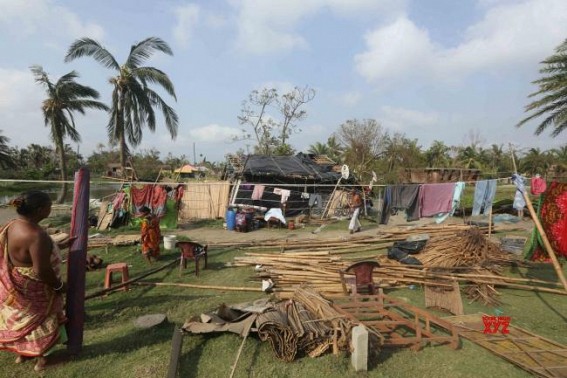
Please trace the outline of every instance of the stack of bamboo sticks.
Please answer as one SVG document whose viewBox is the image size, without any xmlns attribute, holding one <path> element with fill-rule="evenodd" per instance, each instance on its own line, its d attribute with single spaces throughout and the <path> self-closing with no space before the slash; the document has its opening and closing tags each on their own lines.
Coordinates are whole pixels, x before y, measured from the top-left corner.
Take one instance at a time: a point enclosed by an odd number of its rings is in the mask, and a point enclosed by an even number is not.
<svg viewBox="0 0 567 378">
<path fill-rule="evenodd" d="M 498 263 L 508 263 L 514 256 L 502 253 L 496 245 L 487 240 L 483 234 L 486 230 L 464 225 L 456 225 L 394 230 L 376 237 L 359 237 L 355 239 L 343 239 L 320 241 L 291 241 L 266 243 L 262 246 L 248 246 L 243 256 L 235 257 L 234 266 L 261 266 L 256 276 L 258 280 L 269 278 L 275 283 L 275 292 L 281 297 L 290 297 L 294 290 L 302 284 L 308 284 L 326 296 L 335 296 L 344 294 L 339 272 L 354 262 L 361 260 L 378 260 L 382 266 L 374 271 L 374 280 L 379 287 L 388 287 L 413 284 L 422 284 L 451 287 L 451 282 L 455 280 L 464 283 L 476 285 L 466 289 L 472 300 L 482 300 L 488 304 L 494 303 L 496 287 L 506 287 L 533 291 L 565 294 L 558 284 L 544 281 L 502 276 L 496 269 L 486 270 Z M 424 262 L 424 266 L 403 265 L 386 257 L 383 250 L 397 240 L 404 240 L 412 235 L 424 233 L 430 235 L 426 249 L 416 257 Z M 482 288 L 477 285 L 489 285 L 491 288 Z"/>
</svg>

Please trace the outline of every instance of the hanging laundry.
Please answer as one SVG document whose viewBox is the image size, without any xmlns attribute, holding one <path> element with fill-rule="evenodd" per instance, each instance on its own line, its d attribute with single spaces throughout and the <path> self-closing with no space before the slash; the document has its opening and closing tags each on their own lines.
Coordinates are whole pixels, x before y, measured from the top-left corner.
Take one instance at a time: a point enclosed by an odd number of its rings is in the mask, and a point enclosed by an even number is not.
<svg viewBox="0 0 567 378">
<path fill-rule="evenodd" d="M 302 192 L 301 195 L 301 199 L 308 199 L 310 198 L 310 194 L 306 192 Z"/>
<path fill-rule="evenodd" d="M 465 187 L 465 182 L 456 182 L 455 187 L 453 194 L 452 205 L 451 210 L 447 213 L 439 214 L 434 217 L 437 224 L 441 223 L 447 219 L 448 217 L 453 215 L 455 211 L 460 205 L 461 197 Z"/>
<path fill-rule="evenodd" d="M 315 206 L 317 209 L 322 209 L 322 198 L 320 194 L 316 193 L 315 193 L 311 195 L 310 195 L 309 199 L 308 206 L 311 207 Z"/>
<path fill-rule="evenodd" d="M 387 186 L 385 190 L 384 202 L 382 211 L 381 224 L 387 224 L 390 216 L 392 212 L 396 212 L 399 210 L 404 209 L 406 213 L 406 217 L 407 221 L 414 221 L 419 219 L 420 209 L 419 193 L 420 185 L 416 184 L 411 184 L 407 185 L 399 185 Z"/>
<path fill-rule="evenodd" d="M 281 196 L 281 203 L 284 204 L 286 203 L 291 193 L 290 190 L 278 188 L 274 188 L 273 193 Z"/>
<path fill-rule="evenodd" d="M 532 195 L 539 195 L 545 192 L 546 190 L 546 183 L 544 179 L 538 174 L 537 174 L 531 179 L 531 183 L 530 190 Z"/>
<path fill-rule="evenodd" d="M 517 210 L 519 214 L 523 216 L 523 210 L 526 205 L 526 202 L 523 194 L 525 191 L 525 178 L 518 174 L 512 174 L 512 181 L 516 186 L 516 190 L 513 203 L 513 208 Z"/>
<path fill-rule="evenodd" d="M 251 198 L 253 200 L 260 200 L 262 197 L 265 187 L 264 185 L 255 185 L 253 191 Z"/>
<path fill-rule="evenodd" d="M 492 204 L 496 191 L 497 181 L 494 179 L 490 180 L 481 180 L 476 182 L 473 203 L 472 216 L 479 216 L 481 209 L 484 215 L 488 215 L 492 208 Z"/>
<path fill-rule="evenodd" d="M 421 201 L 421 217 L 431 217 L 441 213 L 447 213 L 451 211 L 453 203 L 453 197 L 455 189 L 455 183 L 441 183 L 437 184 L 422 184 L 420 193 Z"/>
</svg>

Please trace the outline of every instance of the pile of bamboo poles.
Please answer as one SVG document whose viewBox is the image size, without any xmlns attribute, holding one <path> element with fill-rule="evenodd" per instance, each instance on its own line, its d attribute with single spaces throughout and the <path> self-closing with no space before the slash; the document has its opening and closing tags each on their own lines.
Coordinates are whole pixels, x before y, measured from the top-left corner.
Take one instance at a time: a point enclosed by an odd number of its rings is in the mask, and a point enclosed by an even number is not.
<svg viewBox="0 0 567 378">
<path fill-rule="evenodd" d="M 558 284 L 545 281 L 502 276 L 494 267 L 498 263 L 506 263 L 516 256 L 503 253 L 483 235 L 486 230 L 464 225 L 455 225 L 392 230 L 377 237 L 363 237 L 345 240 L 270 242 L 263 246 L 247 246 L 243 256 L 235 257 L 233 264 L 237 266 L 257 266 L 256 280 L 270 279 L 275 283 L 274 290 L 279 297 L 289 298 L 299 286 L 307 284 L 326 296 L 334 296 L 345 295 L 339 272 L 361 258 L 354 255 L 366 250 L 364 260 L 377 260 L 382 266 L 374 271 L 374 281 L 378 287 L 389 287 L 414 284 L 423 284 L 449 287 L 454 280 L 468 285 L 465 292 L 474 300 L 480 300 L 488 304 L 496 303 L 496 287 L 506 287 L 525 290 L 564 294 Z M 409 236 L 426 233 L 431 236 L 423 253 L 414 255 L 424 262 L 424 266 L 414 266 L 404 265 L 389 259 L 380 250 L 392 245 L 395 240 L 406 240 Z M 481 285 L 490 285 L 488 289 Z"/>
</svg>

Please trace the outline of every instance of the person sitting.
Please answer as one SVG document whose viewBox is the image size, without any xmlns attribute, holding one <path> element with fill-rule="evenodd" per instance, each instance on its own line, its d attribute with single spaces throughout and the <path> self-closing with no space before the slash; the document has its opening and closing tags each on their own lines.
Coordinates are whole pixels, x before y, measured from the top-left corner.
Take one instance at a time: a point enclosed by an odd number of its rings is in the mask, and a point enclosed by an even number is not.
<svg viewBox="0 0 567 378">
<path fill-rule="evenodd" d="M 0 232 L 0 245 L 2 249 L 0 257 L 0 348 L 17 353 L 16 363 L 22 362 L 27 358 L 38 358 L 34 370 L 39 371 L 43 370 L 47 362 L 46 357 L 57 343 L 66 341 L 64 305 L 63 294 L 67 288 L 60 275 L 61 258 L 57 246 L 39 223 L 50 215 L 52 203 L 48 195 L 40 191 L 29 191 L 19 196 L 10 202 L 15 207 L 19 217 L 3 227 Z"/>
</svg>

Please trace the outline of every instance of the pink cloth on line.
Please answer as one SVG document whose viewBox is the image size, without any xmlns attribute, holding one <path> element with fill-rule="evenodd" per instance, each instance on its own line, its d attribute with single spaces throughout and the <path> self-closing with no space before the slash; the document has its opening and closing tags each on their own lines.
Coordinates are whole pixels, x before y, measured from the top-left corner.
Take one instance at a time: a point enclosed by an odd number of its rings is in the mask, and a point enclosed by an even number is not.
<svg viewBox="0 0 567 378">
<path fill-rule="evenodd" d="M 253 191 L 251 198 L 253 200 L 260 200 L 262 197 L 265 186 L 263 185 L 255 185 Z"/>
<path fill-rule="evenodd" d="M 423 184 L 420 191 L 421 213 L 421 217 L 430 217 L 442 213 L 447 213 L 452 210 L 453 196 L 456 184 L 456 183 L 429 184 Z"/>
<path fill-rule="evenodd" d="M 536 176 L 531 179 L 531 186 L 530 190 L 533 195 L 539 195 L 545 192 L 546 190 L 546 183 L 545 181 L 542 177 Z"/>
</svg>

